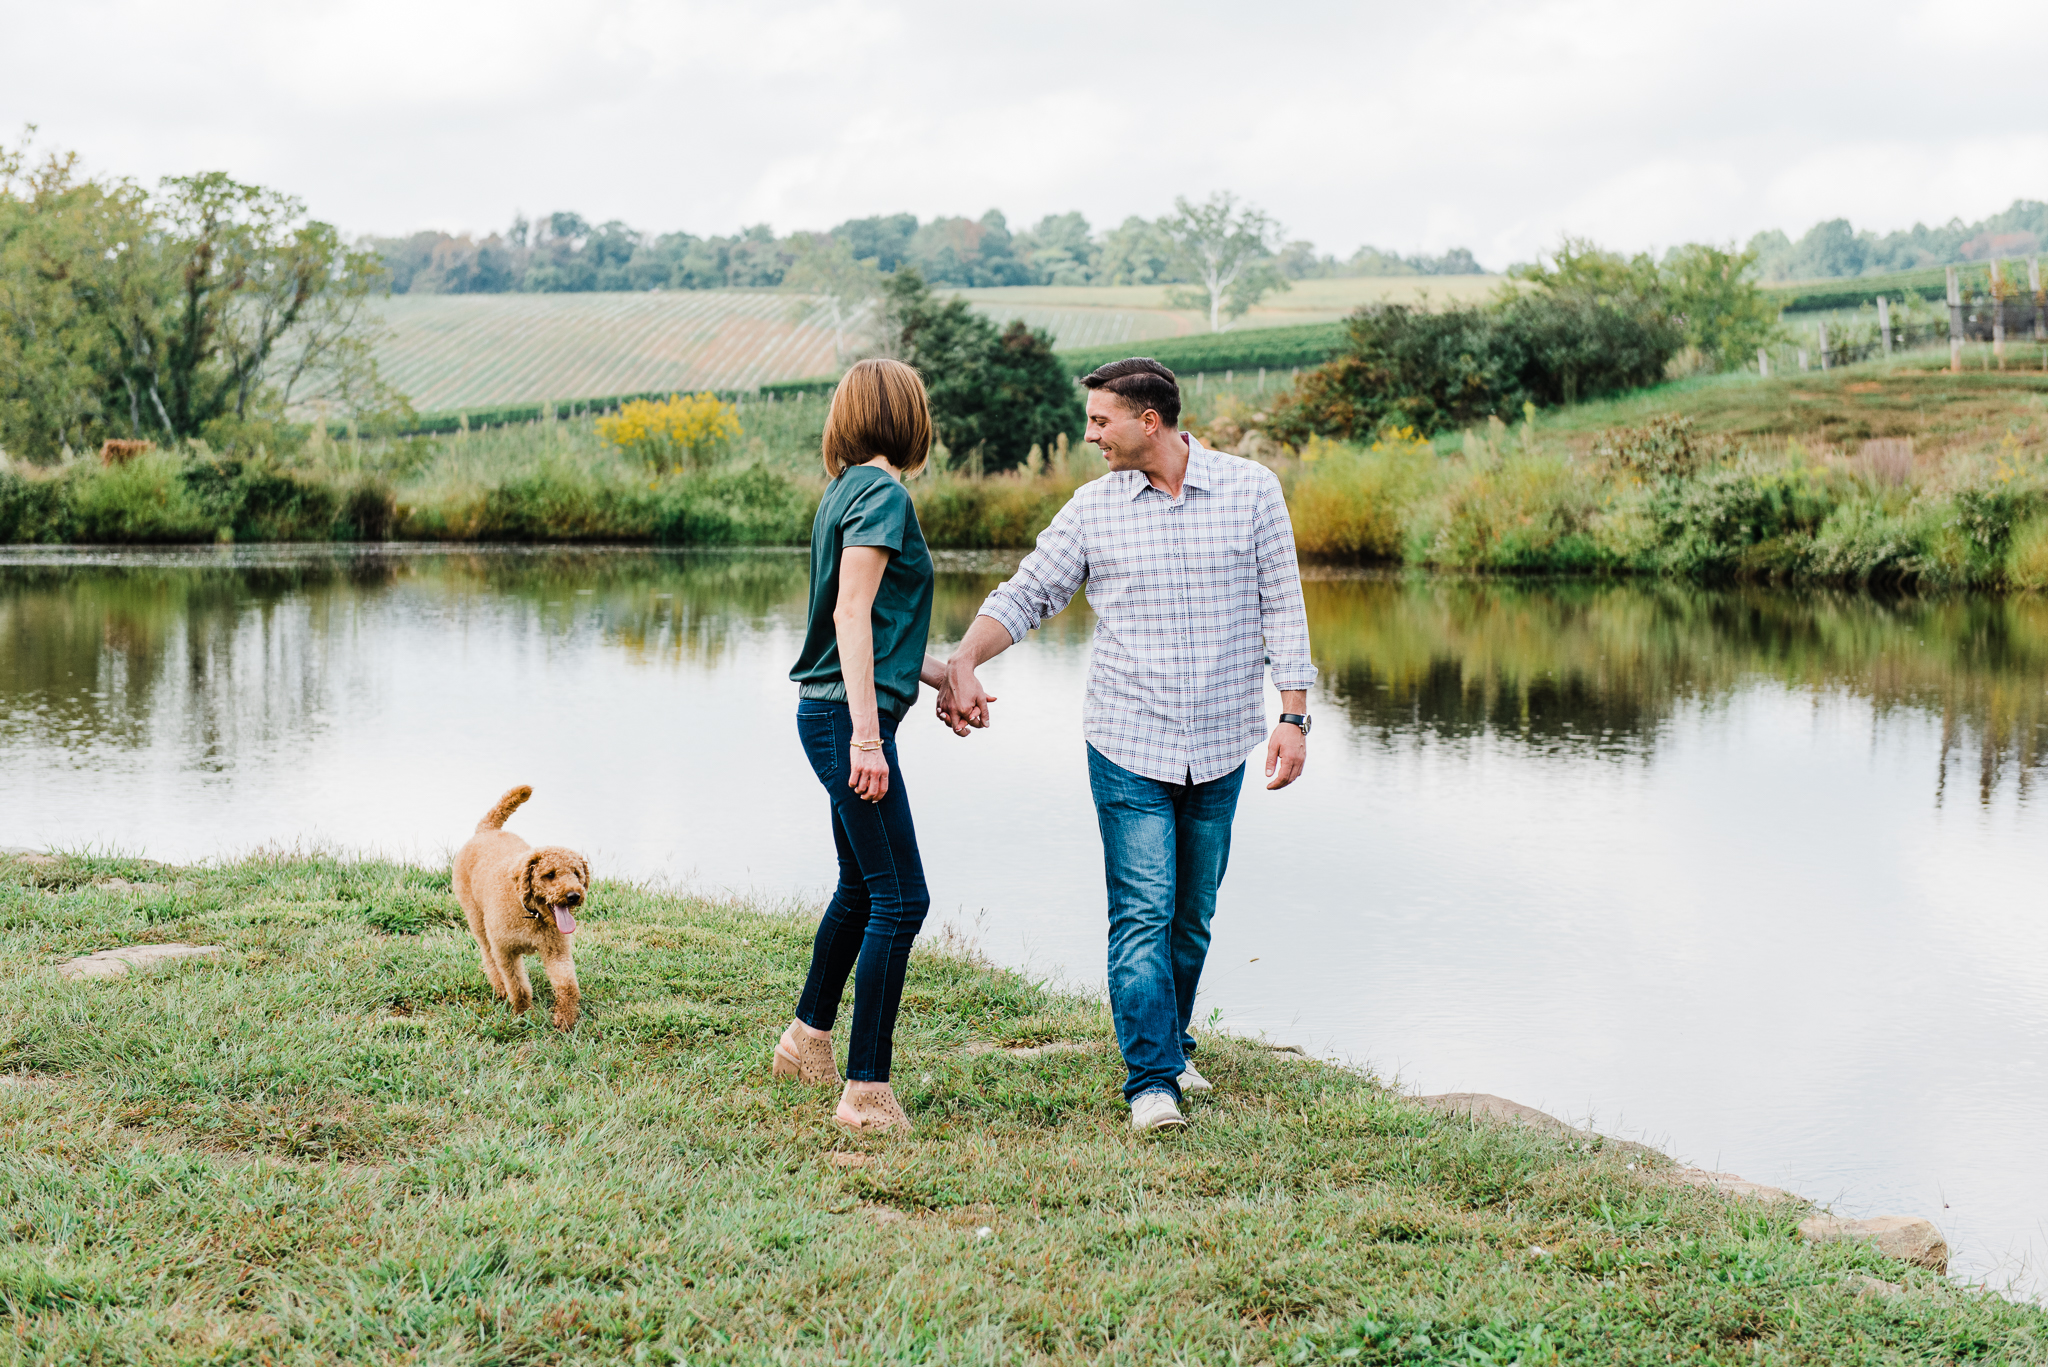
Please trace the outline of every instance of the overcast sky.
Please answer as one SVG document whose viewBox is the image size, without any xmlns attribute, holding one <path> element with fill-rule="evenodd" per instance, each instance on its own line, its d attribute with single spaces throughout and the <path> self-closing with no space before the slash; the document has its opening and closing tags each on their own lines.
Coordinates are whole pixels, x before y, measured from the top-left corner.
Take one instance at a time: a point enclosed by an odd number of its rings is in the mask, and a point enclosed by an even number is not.
<svg viewBox="0 0 2048 1367">
<path fill-rule="evenodd" d="M 1099 227 L 1228 187 L 1339 256 L 1364 243 L 1408 252 L 1468 245 L 1489 267 L 1527 258 L 1568 230 L 1625 248 L 1736 238 L 1838 216 L 1880 230 L 1994 213 L 2017 197 L 2048 198 L 2048 107 L 2024 94 L 2048 66 L 2048 25 L 2022 0 L 1983 0 L 1967 9 L 1898 0 L 1727 0 L 1715 5 L 1583 0 L 1530 3 L 1038 3 L 1000 6 L 901 0 L 692 3 L 688 0 L 261 0 L 0 0 L 0 127 L 39 123 L 41 144 L 80 150 L 92 170 L 144 179 L 208 168 L 287 190 L 349 233 L 493 229 L 558 207 L 647 229 L 721 233 L 764 220 L 780 232 L 905 208 L 921 216 L 1003 209 L 1014 228 L 1074 208 Z"/>
</svg>

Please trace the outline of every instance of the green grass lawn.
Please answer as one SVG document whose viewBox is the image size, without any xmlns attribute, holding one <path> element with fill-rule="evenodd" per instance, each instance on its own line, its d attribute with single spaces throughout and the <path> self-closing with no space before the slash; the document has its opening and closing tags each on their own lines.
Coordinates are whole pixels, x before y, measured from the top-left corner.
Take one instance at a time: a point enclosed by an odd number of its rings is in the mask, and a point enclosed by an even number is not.
<svg viewBox="0 0 2048 1367">
<path fill-rule="evenodd" d="M 1971 344 L 1961 373 L 1949 373 L 1947 352 L 1924 351 L 1856 365 L 1760 378 L 1754 374 L 1733 373 L 1677 381 L 1617 398 L 1539 412 L 1538 431 L 1581 438 L 1582 446 L 1609 429 L 1637 425 L 1667 412 L 1691 416 L 1701 432 L 1740 441 L 1798 439 L 1811 444 L 1853 444 L 1874 437 L 1911 437 L 1923 453 L 1937 456 L 1996 445 L 2010 434 L 2025 446 L 2039 446 L 2048 427 L 2048 378 L 2030 341 L 2023 357 L 2016 345 L 2006 370 L 1985 367 L 1987 347 Z"/>
<path fill-rule="evenodd" d="M 47 1363 L 1025 1362 L 1030 1361 L 1371 1363 L 2035 1361 L 2048 1345 L 2048 1316 L 1846 1246 L 1806 1247 L 1792 1233 L 1797 1215 L 1668 1185 L 1641 1150 L 1441 1117 L 1363 1077 L 1230 1037 L 1206 1040 L 1202 1065 L 1217 1085 L 1185 1133 L 1144 1141 L 1128 1133 L 1106 1011 L 956 952 L 917 955 L 905 997 L 895 1080 L 917 1128 L 906 1140 L 856 1139 L 833 1128 L 831 1094 L 771 1080 L 768 1059 L 808 958 L 810 912 L 721 903 L 601 881 L 577 939 L 586 1018 L 572 1035 L 492 1002 L 441 871 L 292 855 L 187 870 L 77 855 L 46 864 L 0 859 L 0 1066 L 0 1362 Z M 220 945 L 224 957 L 125 980 L 66 982 L 53 965 L 90 950 L 164 940 Z M 1879 1295 L 1865 1276 L 1905 1285 Z"/>
</svg>

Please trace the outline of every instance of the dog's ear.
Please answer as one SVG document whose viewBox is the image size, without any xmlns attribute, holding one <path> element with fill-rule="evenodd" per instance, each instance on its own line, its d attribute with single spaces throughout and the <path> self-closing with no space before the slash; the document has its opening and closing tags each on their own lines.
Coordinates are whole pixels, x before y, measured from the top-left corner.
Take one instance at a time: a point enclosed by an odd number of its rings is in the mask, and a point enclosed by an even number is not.
<svg viewBox="0 0 2048 1367">
<path fill-rule="evenodd" d="M 591 874 L 587 860 L 578 855 L 576 862 L 580 872 L 580 877 L 587 899 L 591 883 Z"/>
<path fill-rule="evenodd" d="M 530 907 L 535 904 L 536 890 L 534 884 L 535 872 L 543 857 L 542 852 L 535 849 L 523 862 L 518 878 L 522 904 Z"/>
</svg>

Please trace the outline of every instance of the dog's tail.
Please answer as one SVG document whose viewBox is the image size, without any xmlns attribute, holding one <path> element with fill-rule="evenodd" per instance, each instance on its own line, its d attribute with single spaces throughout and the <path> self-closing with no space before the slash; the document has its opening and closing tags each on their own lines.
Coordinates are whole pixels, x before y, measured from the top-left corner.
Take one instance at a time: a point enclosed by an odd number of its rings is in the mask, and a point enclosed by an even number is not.
<svg viewBox="0 0 2048 1367">
<path fill-rule="evenodd" d="M 480 821 L 476 828 L 476 832 L 501 829 L 510 815 L 532 796 L 531 786 L 521 785 L 506 792 Z"/>
</svg>

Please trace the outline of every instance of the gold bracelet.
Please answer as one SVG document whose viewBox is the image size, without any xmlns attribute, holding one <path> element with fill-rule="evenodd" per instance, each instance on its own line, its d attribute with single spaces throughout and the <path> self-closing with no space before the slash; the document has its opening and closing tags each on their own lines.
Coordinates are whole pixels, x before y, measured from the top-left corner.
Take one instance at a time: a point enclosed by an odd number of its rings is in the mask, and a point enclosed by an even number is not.
<svg viewBox="0 0 2048 1367">
<path fill-rule="evenodd" d="M 875 751 L 881 749 L 884 743 L 881 739 L 867 741 L 856 740 L 851 742 L 851 748 L 860 751 Z"/>
</svg>

